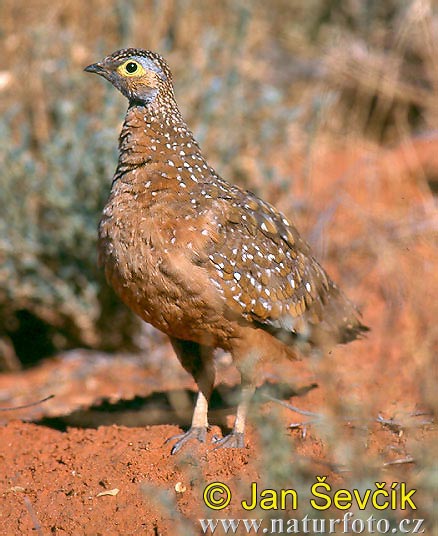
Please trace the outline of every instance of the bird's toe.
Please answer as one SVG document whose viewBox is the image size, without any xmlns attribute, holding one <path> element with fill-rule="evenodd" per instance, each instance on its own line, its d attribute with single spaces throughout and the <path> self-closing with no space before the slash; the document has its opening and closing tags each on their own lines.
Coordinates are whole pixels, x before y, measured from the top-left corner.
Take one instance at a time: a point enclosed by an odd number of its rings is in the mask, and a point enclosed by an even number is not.
<svg viewBox="0 0 438 536">
<path fill-rule="evenodd" d="M 216 436 L 212 439 L 215 446 L 215 450 L 219 448 L 244 448 L 245 444 L 244 443 L 244 434 L 237 432 L 232 432 L 229 434 L 222 438 L 217 438 Z"/>
<path fill-rule="evenodd" d="M 205 443 L 206 439 L 207 429 L 204 427 L 191 427 L 187 432 L 173 436 L 167 439 L 166 443 L 176 440 L 176 442 L 173 446 L 171 450 L 172 455 L 177 453 L 188 441 L 195 439 L 201 443 Z"/>
</svg>

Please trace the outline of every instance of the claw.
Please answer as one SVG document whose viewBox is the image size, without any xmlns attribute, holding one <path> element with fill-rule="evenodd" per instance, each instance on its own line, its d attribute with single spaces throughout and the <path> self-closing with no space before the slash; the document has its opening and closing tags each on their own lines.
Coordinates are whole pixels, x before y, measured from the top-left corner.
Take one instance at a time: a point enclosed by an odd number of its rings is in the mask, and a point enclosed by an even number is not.
<svg viewBox="0 0 438 536">
<path fill-rule="evenodd" d="M 244 443 L 244 434 L 237 432 L 232 432 L 229 434 L 222 438 L 213 438 L 213 441 L 216 446 L 214 450 L 221 448 L 244 448 L 245 444 Z"/>
<path fill-rule="evenodd" d="M 207 431 L 205 427 L 191 427 L 187 432 L 173 436 L 169 438 L 165 441 L 166 445 L 169 441 L 178 440 L 173 446 L 171 450 L 171 455 L 176 454 L 189 440 L 195 439 L 202 443 L 205 443 Z"/>
</svg>

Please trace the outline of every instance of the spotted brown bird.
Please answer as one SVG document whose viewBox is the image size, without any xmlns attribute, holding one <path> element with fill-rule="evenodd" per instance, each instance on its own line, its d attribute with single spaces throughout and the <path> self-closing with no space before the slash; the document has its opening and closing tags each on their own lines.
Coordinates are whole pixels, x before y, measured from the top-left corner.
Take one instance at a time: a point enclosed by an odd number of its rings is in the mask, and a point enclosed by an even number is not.
<svg viewBox="0 0 438 536">
<path fill-rule="evenodd" d="M 241 374 L 242 392 L 232 433 L 217 442 L 220 447 L 243 447 L 246 415 L 255 387 L 260 364 L 274 357 L 297 358 L 297 349 L 326 349 L 334 344 L 351 341 L 367 329 L 359 320 L 357 310 L 344 296 L 313 256 L 309 246 L 300 236 L 292 221 L 257 196 L 225 181 L 210 167 L 193 135 L 182 118 L 175 99 L 171 72 L 161 55 L 145 50 L 131 48 L 118 51 L 84 69 L 110 81 L 130 101 L 119 141 L 120 155 L 111 190 L 99 227 L 99 257 L 109 283 L 124 302 L 141 318 L 168 335 L 181 364 L 196 380 L 199 390 L 190 430 L 175 439 L 172 453 L 176 452 L 189 440 L 195 438 L 202 442 L 206 440 L 208 404 L 215 378 L 213 352 L 216 347 L 229 351 Z"/>
</svg>

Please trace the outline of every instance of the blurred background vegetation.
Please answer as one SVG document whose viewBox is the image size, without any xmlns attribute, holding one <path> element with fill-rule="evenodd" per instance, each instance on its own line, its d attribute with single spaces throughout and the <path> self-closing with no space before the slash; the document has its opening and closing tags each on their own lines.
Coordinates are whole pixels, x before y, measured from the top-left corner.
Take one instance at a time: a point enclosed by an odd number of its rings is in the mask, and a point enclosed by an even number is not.
<svg viewBox="0 0 438 536">
<path fill-rule="evenodd" d="M 438 18 L 430 1 L 370 0 L 278 0 L 274 2 L 235 0 L 217 3 L 194 0 L 145 0 L 29 1 L 3 0 L 0 5 L 0 178 L 0 366 L 7 369 L 28 365 L 59 350 L 80 346 L 111 351 L 147 345 L 139 335 L 140 324 L 107 287 L 96 264 L 96 228 L 117 160 L 117 136 L 127 103 L 112 87 L 82 73 L 84 66 L 121 47 L 135 46 L 157 50 L 167 58 L 174 74 L 177 95 L 181 109 L 207 155 L 222 175 L 276 202 L 293 184 L 294 174 L 278 164 L 279 147 L 285 154 L 307 149 L 320 132 L 338 142 L 356 137 L 374 144 L 394 144 L 417 133 L 429 131 L 437 126 L 438 52 L 436 37 Z M 305 202 L 288 197 L 280 203 L 284 211 L 307 211 Z"/>
</svg>

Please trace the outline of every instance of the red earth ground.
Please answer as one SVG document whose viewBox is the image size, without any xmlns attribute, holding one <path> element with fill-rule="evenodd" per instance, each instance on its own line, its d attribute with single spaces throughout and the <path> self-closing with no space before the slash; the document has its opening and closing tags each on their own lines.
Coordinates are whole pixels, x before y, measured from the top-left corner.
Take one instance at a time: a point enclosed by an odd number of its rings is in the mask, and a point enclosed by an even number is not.
<svg viewBox="0 0 438 536">
<path fill-rule="evenodd" d="M 189 423 L 194 384 L 181 368 L 168 345 L 156 345 L 146 357 L 127 355 L 110 356 L 78 350 L 50 359 L 27 371 L 0 375 L 0 403 L 3 408 L 21 405 L 53 395 L 50 400 L 19 410 L 0 412 L 0 535 L 10 536 L 26 534 L 105 535 L 188 535 L 201 533 L 198 518 L 268 518 L 266 511 L 244 512 L 239 501 L 249 495 L 250 481 L 266 488 L 279 472 L 296 476 L 289 486 L 309 490 L 317 475 L 324 475 L 336 487 L 350 486 L 354 478 L 392 482 L 406 481 L 409 488 L 419 488 L 416 497 L 417 512 L 405 512 L 402 517 L 425 517 L 432 532 L 432 490 L 428 477 L 437 432 L 430 412 L 437 401 L 434 372 L 437 307 L 437 215 L 433 192 L 438 180 L 438 139 L 431 136 L 388 151 L 356 146 L 344 150 L 320 149 L 310 157 L 311 171 L 306 183 L 297 180 L 288 198 L 273 186 L 270 200 L 286 212 L 290 212 L 292 194 L 311 206 L 309 221 L 323 231 L 325 242 L 313 242 L 327 269 L 363 311 L 364 320 L 372 329 L 367 339 L 339 348 L 320 362 L 306 361 L 270 365 L 259 382 L 289 384 L 291 389 L 261 398 L 250 420 L 245 449 L 215 450 L 211 440 L 232 424 L 233 391 L 239 380 L 226 355 L 218 357 L 219 379 L 211 418 L 212 426 L 206 445 L 193 444 L 173 457 L 165 440 Z M 227 483 L 234 498 L 224 511 L 209 510 L 203 503 L 203 489 L 213 480 Z M 304 176 L 303 168 L 309 169 L 309 159 L 296 158 L 287 165 L 297 177 Z M 320 419 L 297 412 L 295 408 L 324 416 Z M 299 517 L 298 512 L 288 511 L 285 518 Z"/>
</svg>

